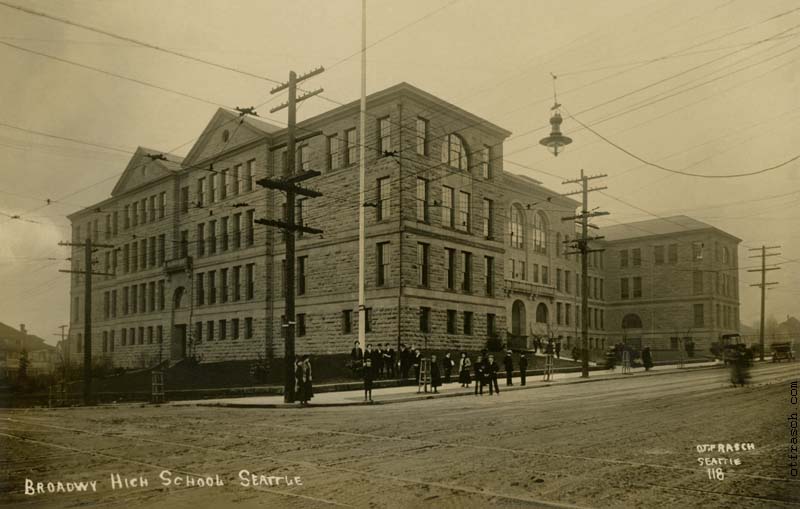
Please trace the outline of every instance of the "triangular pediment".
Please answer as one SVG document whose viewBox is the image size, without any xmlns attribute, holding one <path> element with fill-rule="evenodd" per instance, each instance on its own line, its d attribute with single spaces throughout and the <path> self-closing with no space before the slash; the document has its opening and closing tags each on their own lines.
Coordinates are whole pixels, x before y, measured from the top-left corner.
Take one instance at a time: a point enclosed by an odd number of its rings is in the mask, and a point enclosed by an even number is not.
<svg viewBox="0 0 800 509">
<path fill-rule="evenodd" d="M 212 118 L 195 144 L 186 156 L 183 162 L 184 166 L 190 166 L 198 162 L 207 160 L 229 149 L 265 136 L 280 130 L 280 128 L 249 116 L 243 116 L 220 107 Z"/>
<path fill-rule="evenodd" d="M 117 196 L 177 172 L 181 167 L 182 158 L 169 154 L 164 154 L 156 150 L 143 147 L 139 147 L 132 157 L 111 193 L 112 196 Z"/>
</svg>

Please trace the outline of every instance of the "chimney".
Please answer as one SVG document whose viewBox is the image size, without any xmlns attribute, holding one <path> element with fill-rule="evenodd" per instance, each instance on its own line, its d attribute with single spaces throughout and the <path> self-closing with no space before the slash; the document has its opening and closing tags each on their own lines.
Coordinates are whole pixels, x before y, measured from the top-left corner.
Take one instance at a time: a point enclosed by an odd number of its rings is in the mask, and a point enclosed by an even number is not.
<svg viewBox="0 0 800 509">
<path fill-rule="evenodd" d="M 25 329 L 25 324 L 20 324 L 19 329 L 21 333 L 26 334 L 27 334 L 26 327 Z"/>
</svg>

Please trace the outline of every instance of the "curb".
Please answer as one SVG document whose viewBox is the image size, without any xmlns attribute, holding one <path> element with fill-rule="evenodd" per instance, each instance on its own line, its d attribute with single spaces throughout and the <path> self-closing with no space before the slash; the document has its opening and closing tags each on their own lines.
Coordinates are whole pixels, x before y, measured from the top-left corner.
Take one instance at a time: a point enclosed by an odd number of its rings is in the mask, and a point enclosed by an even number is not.
<svg viewBox="0 0 800 509">
<path fill-rule="evenodd" d="M 432 399 L 468 396 L 472 396 L 475 392 L 467 392 L 443 393 L 442 394 L 424 393 L 388 400 L 368 402 L 350 402 L 310 404 L 306 406 L 301 406 L 295 403 L 271 403 L 251 404 L 231 402 L 207 402 L 199 401 L 195 403 L 174 403 L 169 406 L 204 407 L 250 409 L 298 409 L 365 406 L 384 405 Z M 504 386 L 503 391 L 514 391 L 545 388 L 555 385 L 566 385 L 626 379 L 635 374 L 613 374 L 597 378 L 557 380 L 536 385 L 514 386 Z M 675 368 L 668 371 L 640 372 L 634 373 L 649 376 L 657 376 L 675 374 L 688 370 L 714 369 L 721 366 L 700 366 L 694 367 L 688 365 L 683 368 Z"/>
</svg>

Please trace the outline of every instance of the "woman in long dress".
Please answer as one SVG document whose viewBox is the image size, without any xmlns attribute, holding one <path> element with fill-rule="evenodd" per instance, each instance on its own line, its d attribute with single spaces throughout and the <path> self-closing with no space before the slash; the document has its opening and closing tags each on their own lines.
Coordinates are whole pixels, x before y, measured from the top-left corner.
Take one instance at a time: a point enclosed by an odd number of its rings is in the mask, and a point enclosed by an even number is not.
<svg viewBox="0 0 800 509">
<path fill-rule="evenodd" d="M 309 355 L 304 355 L 302 363 L 303 381 L 303 391 L 305 399 L 305 403 L 307 404 L 309 400 L 313 398 L 313 383 L 312 374 L 311 363 Z"/>
<path fill-rule="evenodd" d="M 303 363 L 299 355 L 295 360 L 295 366 L 294 364 L 295 374 L 295 396 L 298 402 L 299 401 L 301 406 L 305 405 L 307 400 L 305 393 L 305 386 L 303 382 Z"/>
<path fill-rule="evenodd" d="M 471 361 L 465 352 L 461 352 L 461 357 L 459 361 L 459 381 L 462 387 L 469 387 L 471 383 L 470 371 L 472 366 Z"/>
</svg>

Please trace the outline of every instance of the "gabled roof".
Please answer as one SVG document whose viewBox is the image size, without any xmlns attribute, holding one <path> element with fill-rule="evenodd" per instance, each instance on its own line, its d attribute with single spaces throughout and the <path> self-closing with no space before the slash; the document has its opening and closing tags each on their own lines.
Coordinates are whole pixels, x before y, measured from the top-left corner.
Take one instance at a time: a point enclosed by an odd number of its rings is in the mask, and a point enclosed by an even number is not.
<svg viewBox="0 0 800 509">
<path fill-rule="evenodd" d="M 601 228 L 601 234 L 606 242 L 610 242 L 643 237 L 674 234 L 713 229 L 726 235 L 736 239 L 741 240 L 711 225 L 693 218 L 683 215 L 677 215 L 664 218 L 659 218 L 610 226 L 605 226 Z"/>
<path fill-rule="evenodd" d="M 205 160 L 217 154 L 258 138 L 262 138 L 282 129 L 257 118 L 246 115 L 241 116 L 236 112 L 232 112 L 223 108 L 219 108 L 209 122 L 196 142 L 183 160 L 184 166 L 190 166 L 196 162 Z"/>
<path fill-rule="evenodd" d="M 45 343 L 45 340 L 37 336 L 25 333 L 12 327 L 0 322 L 0 349 L 18 351 L 23 347 L 29 352 L 38 350 L 49 349 L 54 349 L 55 347 Z"/>
<path fill-rule="evenodd" d="M 174 173 L 180 170 L 183 157 L 140 146 L 136 150 L 111 193 L 112 196 L 117 196 Z M 150 155 L 162 155 L 167 159 L 153 159 Z"/>
</svg>

